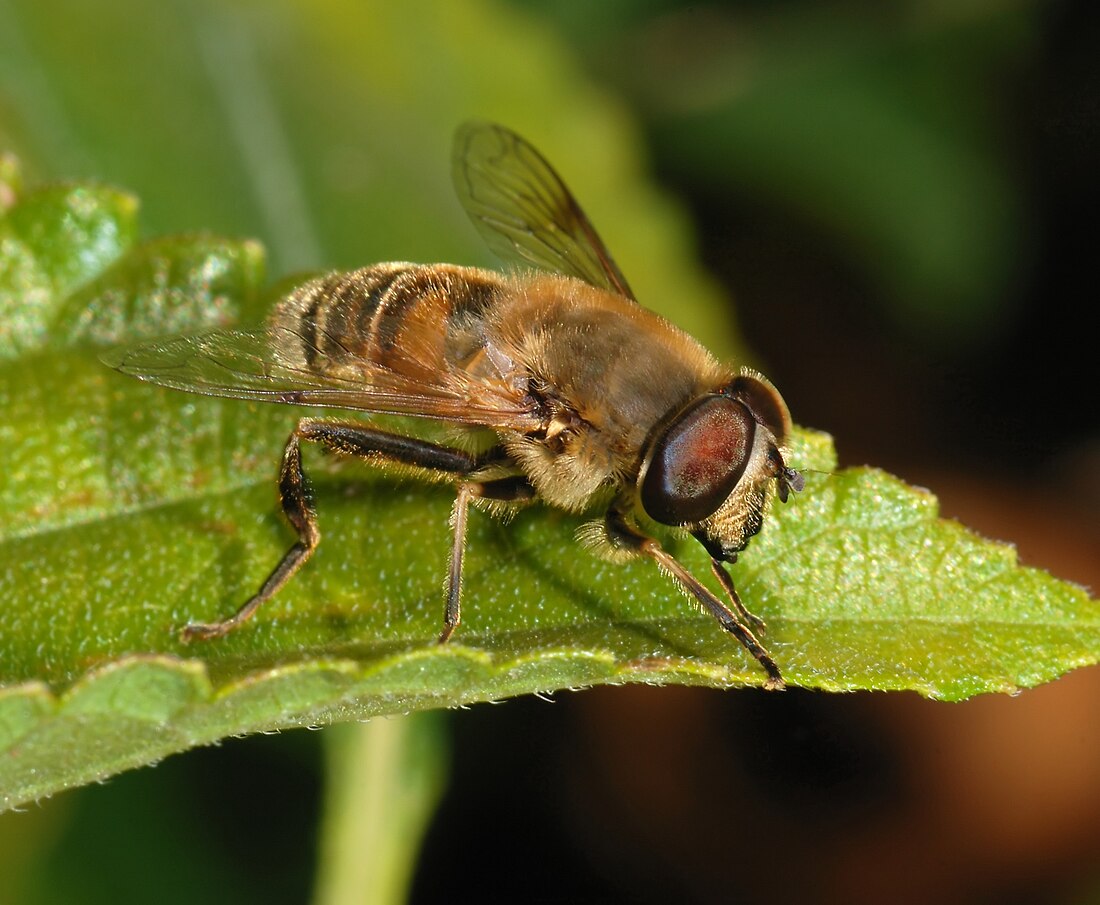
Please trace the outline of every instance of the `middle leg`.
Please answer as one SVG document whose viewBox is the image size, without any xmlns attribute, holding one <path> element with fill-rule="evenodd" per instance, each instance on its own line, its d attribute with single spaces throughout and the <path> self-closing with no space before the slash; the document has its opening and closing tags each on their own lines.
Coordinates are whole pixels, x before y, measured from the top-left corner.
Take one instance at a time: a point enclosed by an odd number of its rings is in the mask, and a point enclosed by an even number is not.
<svg viewBox="0 0 1100 905">
<path fill-rule="evenodd" d="M 535 498 L 535 490 L 523 476 L 510 476 L 494 480 L 474 482 L 465 481 L 459 485 L 452 517 L 453 540 L 447 586 L 447 598 L 444 619 L 444 628 L 438 640 L 440 644 L 447 642 L 461 621 L 461 581 L 465 544 L 467 511 L 470 501 L 476 498 L 515 503 L 529 502 Z"/>
</svg>

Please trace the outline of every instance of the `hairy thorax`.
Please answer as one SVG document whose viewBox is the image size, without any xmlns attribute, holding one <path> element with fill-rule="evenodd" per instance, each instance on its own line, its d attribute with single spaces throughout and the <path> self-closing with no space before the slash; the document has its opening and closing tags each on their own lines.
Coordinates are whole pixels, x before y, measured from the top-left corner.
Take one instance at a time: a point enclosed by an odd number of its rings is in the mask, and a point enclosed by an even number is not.
<svg viewBox="0 0 1100 905">
<path fill-rule="evenodd" d="M 537 432 L 505 436 L 505 445 L 547 502 L 571 510 L 583 508 L 601 487 L 631 481 L 637 472 L 643 448 L 652 430 L 697 394 L 726 380 L 726 373 L 694 339 L 632 301 L 566 277 L 546 276 L 520 283 L 486 325 L 486 342 L 511 364 L 513 375 L 528 382 L 528 390 L 544 413 L 544 426 Z"/>
</svg>

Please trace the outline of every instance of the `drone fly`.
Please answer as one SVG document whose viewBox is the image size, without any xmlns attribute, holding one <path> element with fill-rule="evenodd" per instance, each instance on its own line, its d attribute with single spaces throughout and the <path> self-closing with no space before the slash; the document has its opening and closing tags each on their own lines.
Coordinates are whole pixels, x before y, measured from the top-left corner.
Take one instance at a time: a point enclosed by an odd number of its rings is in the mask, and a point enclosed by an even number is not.
<svg viewBox="0 0 1100 905">
<path fill-rule="evenodd" d="M 441 642 L 447 641 L 460 623 L 460 594 L 467 515 L 471 501 L 499 513 L 537 500 L 575 514 L 602 505 L 602 516 L 584 528 L 581 537 L 614 558 L 650 557 L 752 654 L 767 673 L 769 687 L 783 687 L 780 669 L 753 633 L 764 625 L 743 606 L 726 567 L 758 531 L 772 491 L 782 500 L 803 487 L 803 478 L 784 459 L 792 423 L 784 399 L 761 374 L 720 364 L 697 340 L 641 305 L 580 207 L 548 162 L 527 141 L 500 125 L 473 122 L 458 129 L 452 174 L 461 204 L 492 250 L 522 268 L 511 274 L 446 264 L 383 263 L 312 279 L 281 300 L 261 329 L 220 331 L 116 350 L 104 359 L 116 370 L 163 386 L 213 396 L 421 417 L 492 437 L 481 453 L 386 431 L 359 420 L 301 418 L 286 443 L 278 481 L 283 513 L 299 536 L 253 597 L 223 621 L 185 626 L 184 640 L 217 638 L 240 627 L 295 574 L 316 548 L 320 535 L 301 460 L 302 442 L 378 464 L 395 464 L 454 482 L 453 534 Z M 646 520 L 687 531 L 705 547 L 726 603 L 696 578 L 645 529 Z"/>
</svg>

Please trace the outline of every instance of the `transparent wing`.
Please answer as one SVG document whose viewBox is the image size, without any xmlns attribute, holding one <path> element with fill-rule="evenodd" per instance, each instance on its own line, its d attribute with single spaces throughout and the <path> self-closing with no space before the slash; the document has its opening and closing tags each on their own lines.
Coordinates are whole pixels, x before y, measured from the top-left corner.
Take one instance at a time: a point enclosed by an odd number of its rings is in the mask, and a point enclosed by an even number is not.
<svg viewBox="0 0 1100 905">
<path fill-rule="evenodd" d="M 532 416 L 530 404 L 508 386 L 470 379 L 457 369 L 442 373 L 433 381 L 418 380 L 363 359 L 357 359 L 353 368 L 345 366 L 343 374 L 321 373 L 289 363 L 283 351 L 287 338 L 265 328 L 251 331 L 227 330 L 113 349 L 101 357 L 107 365 L 127 375 L 167 387 L 199 394 L 269 402 L 360 410 L 374 413 L 409 415 L 503 429 L 529 430 L 538 423 Z"/>
<path fill-rule="evenodd" d="M 510 130 L 492 123 L 473 122 L 462 125 L 456 133 L 452 164 L 454 182 L 460 202 L 491 249 L 503 260 L 573 276 L 634 300 L 633 292 L 578 203 L 548 162 L 530 144 Z"/>
</svg>

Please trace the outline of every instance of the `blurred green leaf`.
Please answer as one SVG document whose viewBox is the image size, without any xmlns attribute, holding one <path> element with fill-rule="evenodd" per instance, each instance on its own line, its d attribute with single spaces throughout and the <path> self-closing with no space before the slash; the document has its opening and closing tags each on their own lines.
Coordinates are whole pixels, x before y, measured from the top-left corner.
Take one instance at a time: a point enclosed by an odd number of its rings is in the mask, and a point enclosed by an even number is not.
<svg viewBox="0 0 1100 905">
<path fill-rule="evenodd" d="M 622 108 L 593 89 L 564 42 L 535 20 L 492 0 L 412 0 L 399 4 L 319 0 L 274 0 L 260 4 L 239 0 L 118 0 L 92 5 L 76 0 L 0 2 L 0 128 L 0 146 L 15 149 L 32 174 L 85 178 L 127 185 L 142 199 L 144 220 L 154 235 L 193 229 L 257 237 L 270 252 L 272 272 L 356 267 L 375 260 L 495 262 L 453 199 L 446 157 L 452 134 L 464 119 L 499 120 L 524 135 L 549 156 L 584 205 L 641 298 L 682 312 L 681 324 L 723 353 L 740 353 L 725 305 L 712 281 L 692 264 L 689 220 L 643 180 L 639 141 Z"/>
<path fill-rule="evenodd" d="M 587 52 L 588 62 L 646 111 L 661 158 L 686 183 L 787 211 L 822 235 L 831 250 L 864 272 L 903 327 L 939 345 L 981 341 L 1012 315 L 1025 264 L 1025 200 L 1014 180 L 1023 155 L 1012 114 L 1034 52 L 1038 4 L 1013 0 L 977 0 L 874 9 L 837 0 L 801 0 L 780 4 L 672 4 L 659 16 L 648 3 L 603 4 L 597 17 L 576 0 L 550 5 L 513 0 L 517 5 L 545 8 Z"/>
<path fill-rule="evenodd" d="M 673 682 L 719 686 L 762 683 L 763 673 L 708 617 L 694 611 L 649 562 L 612 565 L 582 552 L 573 538 L 579 520 L 541 507 L 524 512 L 510 525 L 475 516 L 469 539 L 462 628 L 451 645 L 435 645 L 442 612 L 441 583 L 449 541 L 450 490 L 395 480 L 359 467 L 329 468 L 313 457 L 323 542 L 311 564 L 245 628 L 217 642 L 183 647 L 176 632 L 185 622 L 225 616 L 253 591 L 292 540 L 275 504 L 274 473 L 284 437 L 301 411 L 172 393 L 129 380 L 102 367 L 88 338 L 113 339 L 123 330 L 197 329 L 255 311 L 262 266 L 256 244 L 207 237 L 125 245 L 77 280 L 57 280 L 67 297 L 32 298 L 35 308 L 66 314 L 36 346 L 0 365 L 0 447 L 11 464 L 0 479 L 0 598 L 5 601 L 0 637 L 0 803 L 10 806 L 233 734 L 282 727 L 322 724 L 596 683 Z M 1035 685 L 1100 658 L 1100 613 L 1082 590 L 1016 564 L 1013 551 L 936 519 L 936 500 L 874 469 L 836 473 L 830 438 L 799 430 L 791 460 L 811 472 L 806 491 L 774 514 L 733 572 L 746 604 L 769 620 L 767 643 L 789 682 L 824 689 L 910 689 L 947 700 Z M 48 275 L 50 261 L 72 261 L 85 234 L 71 231 L 64 216 L 26 220 L 45 252 L 28 266 Z M 690 569 L 706 575 L 706 558 L 696 544 L 671 542 Z M 110 197 L 88 214 L 93 221 L 113 210 Z M 25 217 L 17 200 L 7 216 Z"/>
<path fill-rule="evenodd" d="M 57 306 L 116 259 L 133 238 L 137 205 L 133 197 L 113 189 L 91 186 L 49 186 L 15 201 L 13 196 L 0 224 L 0 332 L 0 362 L 47 344 L 50 322 L 59 314 Z"/>
</svg>

